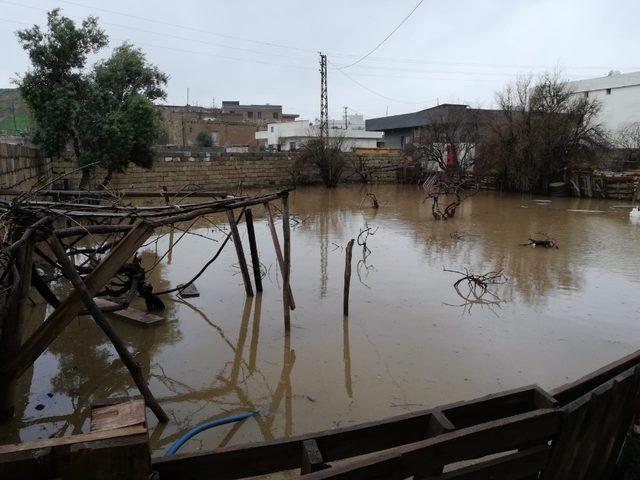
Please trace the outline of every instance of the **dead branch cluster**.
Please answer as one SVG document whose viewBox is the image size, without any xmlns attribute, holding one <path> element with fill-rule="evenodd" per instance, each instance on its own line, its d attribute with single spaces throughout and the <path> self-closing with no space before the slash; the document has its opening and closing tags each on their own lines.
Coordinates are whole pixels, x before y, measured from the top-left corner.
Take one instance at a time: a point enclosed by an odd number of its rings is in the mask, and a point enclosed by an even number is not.
<svg viewBox="0 0 640 480">
<path fill-rule="evenodd" d="M 368 226 L 363 227 L 365 228 L 361 228 L 357 238 L 357 244 L 362 247 L 362 254 L 364 261 L 371 254 L 371 250 L 369 248 L 367 244 L 369 237 L 375 235 L 378 229 L 376 226 L 375 230 Z"/>
<path fill-rule="evenodd" d="M 495 307 L 499 307 L 502 301 L 493 287 L 501 284 L 505 284 L 508 280 L 502 270 L 488 272 L 483 274 L 478 274 L 470 271 L 466 268 L 462 271 L 443 268 L 444 272 L 457 273 L 460 277 L 453 285 L 455 292 L 462 300 L 461 305 L 451 305 L 465 308 L 467 312 L 475 305 L 487 306 L 490 308 Z"/>
<path fill-rule="evenodd" d="M 425 200 L 432 199 L 432 214 L 435 220 L 446 220 L 454 217 L 457 209 L 463 201 L 465 199 L 476 194 L 479 190 L 478 186 L 471 189 L 466 188 L 464 180 L 460 178 L 449 176 L 441 172 L 430 175 L 421 185 L 426 196 Z"/>
</svg>

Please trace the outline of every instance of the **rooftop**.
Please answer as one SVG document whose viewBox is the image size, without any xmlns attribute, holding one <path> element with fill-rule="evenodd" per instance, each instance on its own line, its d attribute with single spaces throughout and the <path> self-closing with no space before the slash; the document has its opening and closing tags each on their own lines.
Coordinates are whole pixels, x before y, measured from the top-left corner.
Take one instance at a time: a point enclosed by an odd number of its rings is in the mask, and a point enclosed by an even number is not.
<svg viewBox="0 0 640 480">
<path fill-rule="evenodd" d="M 612 71 L 606 76 L 568 82 L 567 83 L 568 87 L 575 92 L 581 92 L 597 90 L 602 90 L 612 88 L 619 88 L 640 85 L 640 72 L 632 72 L 623 74 L 615 71 Z"/>
<path fill-rule="evenodd" d="M 438 120 L 454 120 L 457 116 L 462 115 L 471 114 L 486 117 L 496 114 L 499 110 L 477 109 L 469 108 L 469 106 L 464 104 L 442 104 L 437 106 L 411 113 L 380 117 L 366 120 L 366 130 L 371 131 L 381 131 L 397 129 L 413 128 L 427 125 Z"/>
</svg>

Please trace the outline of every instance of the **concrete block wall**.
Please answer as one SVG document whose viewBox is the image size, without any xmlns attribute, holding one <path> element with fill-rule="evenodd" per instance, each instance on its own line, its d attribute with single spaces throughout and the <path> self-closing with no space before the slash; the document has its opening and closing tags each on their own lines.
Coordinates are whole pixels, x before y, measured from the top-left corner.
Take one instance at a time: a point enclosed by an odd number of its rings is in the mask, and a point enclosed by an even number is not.
<svg viewBox="0 0 640 480">
<path fill-rule="evenodd" d="M 261 153 L 215 154 L 199 151 L 179 150 L 158 151 L 153 168 L 148 170 L 132 166 L 124 173 L 115 173 L 109 186 L 114 190 L 129 189 L 151 190 L 158 191 L 165 185 L 169 190 L 178 190 L 186 186 L 193 189 L 222 190 L 235 191 L 241 181 L 243 187 L 269 188 L 294 185 L 295 181 L 312 184 L 322 183 L 316 167 L 310 165 L 298 166 L 295 153 Z M 400 165 L 402 159 L 396 154 L 365 154 L 366 162 L 371 167 Z M 343 177 L 346 181 L 358 182 L 360 177 L 354 174 L 353 169 L 356 159 L 356 154 L 348 154 Z M 72 171 L 76 167 L 72 161 L 55 160 L 52 169 L 55 176 Z M 396 182 L 396 171 L 373 174 L 373 180 L 377 182 Z M 69 188 L 77 188 L 81 174 L 74 173 L 67 176 L 65 185 Z M 101 180 L 104 176 L 104 171 L 98 170 L 94 172 L 95 180 Z M 62 181 L 55 187 L 63 188 Z"/>
<path fill-rule="evenodd" d="M 4 143 L 0 142 L 0 187 L 11 189 L 23 189 L 28 190 L 37 184 L 39 180 L 47 180 L 51 178 L 52 166 L 51 160 L 42 156 L 40 150 L 36 147 Z"/>
</svg>

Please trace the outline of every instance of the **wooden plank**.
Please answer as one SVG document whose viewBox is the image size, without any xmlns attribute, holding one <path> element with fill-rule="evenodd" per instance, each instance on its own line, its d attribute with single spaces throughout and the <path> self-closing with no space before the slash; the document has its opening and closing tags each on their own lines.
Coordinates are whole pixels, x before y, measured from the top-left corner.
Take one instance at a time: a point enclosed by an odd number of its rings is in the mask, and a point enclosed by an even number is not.
<svg viewBox="0 0 640 480">
<path fill-rule="evenodd" d="M 350 287 L 351 273 L 352 251 L 353 245 L 355 240 L 351 239 L 348 243 L 345 252 L 345 267 L 344 276 L 343 299 L 343 315 L 348 316 L 349 312 L 349 299 Z"/>
<path fill-rule="evenodd" d="M 288 199 L 288 194 L 282 195 L 282 213 L 283 235 L 283 259 L 284 263 L 283 278 L 283 300 L 284 320 L 285 330 L 290 331 L 290 313 L 291 307 L 289 303 L 290 299 L 289 293 L 291 289 L 290 288 L 291 258 L 290 249 L 291 249 L 290 234 L 290 223 Z"/>
<path fill-rule="evenodd" d="M 276 229 L 272 211 L 271 206 L 268 202 L 263 203 L 268 222 L 267 221 L 271 235 L 274 247 L 278 264 L 282 275 L 284 276 L 284 262 L 283 255 L 281 249 L 279 240 Z M 295 310 L 295 303 L 290 287 L 289 289 L 289 303 L 291 310 Z"/>
<path fill-rule="evenodd" d="M 145 410 L 145 405 L 143 400 L 133 400 L 125 403 L 121 403 L 109 406 L 92 408 L 91 413 L 91 431 L 116 429 L 136 425 L 146 425 Z"/>
<path fill-rule="evenodd" d="M 449 472 L 437 477 L 439 480 L 520 480 L 530 477 L 537 478 L 538 473 L 543 469 L 549 456 L 550 448 L 548 445 L 543 445 L 535 447 L 476 464 Z"/>
<path fill-rule="evenodd" d="M 34 333 L 26 340 L 18 354 L 3 366 L 2 373 L 11 377 L 18 377 L 42 354 L 51 343 L 66 327 L 76 316 L 82 307 L 81 295 L 80 291 L 73 291 Z M 95 295 L 110 281 L 120 268 L 150 236 L 153 230 L 146 222 L 138 221 L 131 230 L 111 251 L 86 278 L 85 282 L 90 295 Z"/>
<path fill-rule="evenodd" d="M 249 275 L 243 248 L 234 215 L 233 210 L 227 210 L 227 214 L 232 236 L 234 246 L 236 251 L 238 262 L 242 277 L 245 290 L 247 296 L 252 297 L 253 295 L 253 291 Z"/>
<path fill-rule="evenodd" d="M 154 459 L 154 466 L 160 473 L 162 478 L 197 478 L 214 470 L 219 480 L 227 480 L 291 469 L 300 468 L 302 441 L 315 438 L 326 463 L 382 450 L 432 437 L 441 433 L 441 429 L 435 429 L 431 420 L 434 410 L 422 410 L 385 419 L 341 428 L 295 436 L 262 443 L 235 446 L 204 452 Z M 502 396 L 506 405 L 511 405 L 513 396 L 533 398 L 535 387 L 524 387 L 464 402 L 459 402 L 439 407 L 435 410 L 444 410 L 464 404 L 468 409 L 483 410 L 482 404 L 490 403 L 493 409 L 498 407 L 494 405 Z M 448 419 L 444 423 L 448 429 L 453 426 Z"/>
<path fill-rule="evenodd" d="M 441 409 L 442 413 L 454 424 L 456 428 L 461 428 L 527 412 L 540 408 L 551 408 L 555 406 L 553 398 L 542 393 L 542 389 L 535 385 L 524 387 L 486 396 L 471 402 L 461 401 Z"/>
<path fill-rule="evenodd" d="M 154 314 L 136 309 L 132 307 L 128 307 L 128 308 L 112 312 L 113 316 L 124 320 L 135 325 L 146 327 L 157 325 L 164 322 L 165 318 Z"/>
<path fill-rule="evenodd" d="M 249 242 L 253 274 L 257 292 L 263 292 L 262 275 L 260 267 L 260 263 L 255 235 L 252 212 L 250 208 L 245 209 L 245 218 Z"/>
<path fill-rule="evenodd" d="M 145 427 L 136 426 L 47 440 L 20 444 L 20 448 L 8 449 L 4 446 L 0 448 L 0 477 L 4 479 L 36 480 L 55 478 L 61 478 L 72 480 L 125 478 L 135 480 L 147 480 L 150 473 L 148 435 Z"/>
<path fill-rule="evenodd" d="M 376 473 L 380 471 L 393 470 L 400 478 L 405 478 L 425 469 L 442 466 L 460 461 L 473 459 L 514 449 L 525 438 L 529 441 L 546 442 L 556 434 L 560 426 L 561 412 L 554 409 L 543 409 L 458 430 L 414 443 L 396 447 L 359 461 L 302 476 L 305 480 L 336 479 L 360 479 L 387 478 Z"/>
<path fill-rule="evenodd" d="M 107 299 L 102 297 L 94 297 L 94 301 L 98 307 L 99 308 L 103 311 L 107 311 L 111 309 L 120 308 L 121 306 L 120 304 Z M 87 312 L 86 311 L 85 315 L 89 313 Z"/>
<path fill-rule="evenodd" d="M 302 457 L 301 474 L 305 474 L 310 473 L 328 468 L 331 468 L 324 461 L 322 455 L 316 442 L 314 439 L 304 440 L 302 446 Z"/>
<path fill-rule="evenodd" d="M 558 387 L 550 391 L 550 394 L 558 401 L 560 405 L 565 405 L 575 400 L 609 380 L 632 367 L 640 364 L 640 349 L 576 380 Z"/>
<path fill-rule="evenodd" d="M 88 442 L 98 440 L 102 440 L 131 435 L 146 434 L 147 428 L 143 424 L 118 429 L 94 431 L 84 434 L 38 440 L 16 444 L 12 444 L 0 445 L 0 455 L 24 451 L 37 450 L 68 445 L 76 443 Z"/>
<path fill-rule="evenodd" d="M 187 287 L 182 288 L 184 284 L 180 284 L 176 287 L 180 289 L 178 295 L 182 298 L 190 298 L 199 297 L 200 295 L 199 291 L 194 283 L 192 283 L 186 286 Z"/>
</svg>

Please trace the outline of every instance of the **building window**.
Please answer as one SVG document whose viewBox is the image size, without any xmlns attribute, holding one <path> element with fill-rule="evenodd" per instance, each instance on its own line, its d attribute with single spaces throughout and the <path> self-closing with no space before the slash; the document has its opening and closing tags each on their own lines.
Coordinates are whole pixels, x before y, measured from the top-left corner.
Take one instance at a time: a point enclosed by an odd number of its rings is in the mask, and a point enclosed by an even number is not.
<svg viewBox="0 0 640 480">
<path fill-rule="evenodd" d="M 295 151 L 296 149 L 296 142 L 291 142 L 290 141 L 289 146 L 290 151 Z"/>
<path fill-rule="evenodd" d="M 257 118 L 260 119 L 262 118 L 262 112 L 260 111 L 258 112 L 257 113 Z"/>
<path fill-rule="evenodd" d="M 611 94 L 611 88 L 607 88 L 606 90 L 606 94 L 609 95 Z"/>
<path fill-rule="evenodd" d="M 278 112 L 273 112 L 273 119 L 278 119 L 279 115 L 278 117 Z"/>
<path fill-rule="evenodd" d="M 211 132 L 211 139 L 212 145 L 217 146 L 218 144 L 218 133 L 216 132 Z"/>
<path fill-rule="evenodd" d="M 251 111 L 247 112 L 247 117 L 250 119 L 254 118 L 253 117 L 253 113 L 254 112 Z"/>
<path fill-rule="evenodd" d="M 274 131 L 274 127 L 272 125 L 270 128 L 271 133 L 275 132 Z"/>
<path fill-rule="evenodd" d="M 585 92 L 584 93 L 584 97 L 585 99 L 589 97 L 589 92 L 587 91 Z"/>
</svg>

